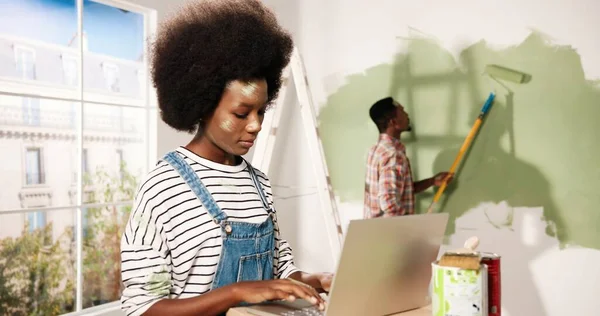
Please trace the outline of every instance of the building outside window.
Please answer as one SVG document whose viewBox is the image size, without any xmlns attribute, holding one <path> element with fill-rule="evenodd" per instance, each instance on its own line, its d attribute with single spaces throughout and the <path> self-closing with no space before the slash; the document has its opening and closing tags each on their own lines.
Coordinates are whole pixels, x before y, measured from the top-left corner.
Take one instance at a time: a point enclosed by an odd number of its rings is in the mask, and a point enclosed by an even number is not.
<svg viewBox="0 0 600 316">
<path fill-rule="evenodd" d="M 22 46 L 15 46 L 14 50 L 15 52 L 15 59 L 16 69 L 21 79 L 34 80 L 36 79 L 35 51 L 31 48 L 26 47 Z"/>
<path fill-rule="evenodd" d="M 27 148 L 25 158 L 25 173 L 26 185 L 37 185 L 44 184 L 45 179 L 44 174 L 42 154 L 41 148 Z"/>
<path fill-rule="evenodd" d="M 104 77 L 105 83 L 109 91 L 114 92 L 120 92 L 119 77 L 119 69 L 117 65 L 110 63 L 105 62 L 102 64 L 102 68 L 104 73 Z"/>
<path fill-rule="evenodd" d="M 78 82 L 78 64 L 77 57 L 70 55 L 62 55 L 62 65 L 63 71 L 64 83 L 69 86 L 77 86 Z"/>
<path fill-rule="evenodd" d="M 155 102 L 146 97 L 152 93 L 140 93 L 140 86 L 149 87 L 146 39 L 152 37 L 155 29 L 156 12 L 121 0 L 71 0 L 0 1 L 0 47 L 10 48 L 9 59 L 0 59 L 0 105 L 4 111 L 0 123 L 0 142 L 3 152 L 23 154 L 0 156 L 3 195 L 0 201 L 0 258 L 11 256 L 24 264 L 12 268 L 8 279 L 0 278 L 0 289 L 6 289 L 6 295 L 0 295 L 0 308 L 8 314 L 28 315 L 37 313 L 40 306 L 52 306 L 55 314 L 74 312 L 120 299 L 120 237 L 133 203 L 132 193 L 155 160 L 157 154 L 150 151 L 156 141 L 155 127 L 147 120 L 157 113 Z M 36 289 L 36 295 L 25 297 L 10 284 Z M 40 237 L 50 243 L 38 243 Z"/>
<path fill-rule="evenodd" d="M 85 175 L 89 173 L 88 153 L 88 148 L 83 148 L 82 153 L 82 166 L 83 174 Z"/>
<path fill-rule="evenodd" d="M 84 238 L 88 237 L 89 233 L 89 227 L 88 220 L 89 216 L 87 207 L 82 207 L 82 215 L 81 215 L 83 234 L 82 234 Z M 90 174 L 89 169 L 88 154 L 88 150 L 87 148 L 83 148 L 82 155 L 82 168 L 84 176 L 85 177 L 89 175 Z"/>
<path fill-rule="evenodd" d="M 137 72 L 137 80 L 139 92 L 139 96 L 144 96 L 146 93 L 146 81 L 145 79 L 147 75 L 146 71 L 143 69 L 139 69 Z"/>
<path fill-rule="evenodd" d="M 122 149 L 117 149 L 116 152 L 116 167 L 118 171 L 119 175 L 119 177 L 121 180 L 123 179 L 125 175 L 124 172 L 124 168 L 126 168 L 125 162 Z"/>
<path fill-rule="evenodd" d="M 40 108 L 40 100 L 36 98 L 26 97 L 21 98 L 22 103 L 23 123 L 26 125 L 35 126 L 39 126 L 41 117 Z"/>
<path fill-rule="evenodd" d="M 46 226 L 46 213 L 42 211 L 37 211 L 35 212 L 30 212 L 27 214 L 28 228 L 30 233 L 34 232 L 35 230 L 40 229 Z"/>
<path fill-rule="evenodd" d="M 42 152 L 41 148 L 27 148 L 25 152 L 25 173 L 26 185 L 37 185 L 44 184 L 44 174 Z M 28 212 L 27 217 L 28 229 L 30 233 L 42 228 L 46 225 L 46 214 L 42 211 L 37 211 L 35 212 Z"/>
</svg>

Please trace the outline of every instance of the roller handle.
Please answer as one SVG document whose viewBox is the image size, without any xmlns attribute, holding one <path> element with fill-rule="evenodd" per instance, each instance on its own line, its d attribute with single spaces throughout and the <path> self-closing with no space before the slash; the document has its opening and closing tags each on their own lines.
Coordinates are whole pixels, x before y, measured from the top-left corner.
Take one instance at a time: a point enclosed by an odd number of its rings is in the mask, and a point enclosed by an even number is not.
<svg viewBox="0 0 600 316">
<path fill-rule="evenodd" d="M 459 151 L 449 171 L 450 174 L 455 174 L 456 170 L 458 167 L 463 157 L 470 145 L 478 131 L 483 121 L 483 118 L 490 108 L 492 104 L 495 97 L 495 93 L 491 93 L 483 106 L 480 114 L 476 120 Z M 435 205 L 441 197 L 447 186 L 448 177 L 444 179 L 433 199 L 433 201 L 428 211 L 428 214 L 432 212 Z"/>
<path fill-rule="evenodd" d="M 454 174 L 460 163 L 463 157 L 475 136 L 482 122 L 482 118 L 477 118 L 477 119 L 460 149 L 449 171 L 450 174 Z M 442 183 L 439 188 L 434 197 L 433 203 L 436 203 L 440 198 L 442 194 L 447 186 L 447 177 Z"/>
</svg>

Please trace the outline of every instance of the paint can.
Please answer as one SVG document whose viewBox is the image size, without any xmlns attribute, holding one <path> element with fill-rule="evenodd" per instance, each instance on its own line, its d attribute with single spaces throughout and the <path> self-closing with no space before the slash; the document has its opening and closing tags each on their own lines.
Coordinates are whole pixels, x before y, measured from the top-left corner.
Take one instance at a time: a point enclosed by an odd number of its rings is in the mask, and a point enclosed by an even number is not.
<svg viewBox="0 0 600 316">
<path fill-rule="evenodd" d="M 495 253 L 481 252 L 481 263 L 487 265 L 488 277 L 488 296 L 489 316 L 501 316 L 501 256 Z"/>
<path fill-rule="evenodd" d="M 437 261 L 432 263 L 432 316 L 488 316 L 488 305 L 487 266 L 483 263 L 478 270 L 471 270 L 452 267 L 438 266 Z"/>
</svg>

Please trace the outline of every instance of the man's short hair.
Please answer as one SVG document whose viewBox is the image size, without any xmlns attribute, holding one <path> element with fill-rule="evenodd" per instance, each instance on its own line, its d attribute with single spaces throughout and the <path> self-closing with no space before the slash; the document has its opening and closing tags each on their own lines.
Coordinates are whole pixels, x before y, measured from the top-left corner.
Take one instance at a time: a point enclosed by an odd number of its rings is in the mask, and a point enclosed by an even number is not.
<svg viewBox="0 0 600 316">
<path fill-rule="evenodd" d="M 384 132 L 387 128 L 390 120 L 396 115 L 397 108 L 392 97 L 387 97 L 378 101 L 372 105 L 369 111 L 370 118 L 371 118 L 377 127 L 380 133 Z"/>
</svg>

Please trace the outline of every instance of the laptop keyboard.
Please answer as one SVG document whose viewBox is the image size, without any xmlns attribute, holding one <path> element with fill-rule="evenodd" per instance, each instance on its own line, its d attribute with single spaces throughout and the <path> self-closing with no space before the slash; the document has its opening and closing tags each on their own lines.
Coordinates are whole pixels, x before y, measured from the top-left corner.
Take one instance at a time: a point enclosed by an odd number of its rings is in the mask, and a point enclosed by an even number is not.
<svg viewBox="0 0 600 316">
<path fill-rule="evenodd" d="M 319 311 L 317 307 L 307 307 L 298 310 L 292 311 L 288 311 L 280 313 L 281 316 L 323 316 L 325 312 Z"/>
</svg>

